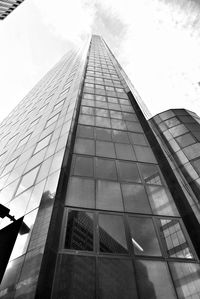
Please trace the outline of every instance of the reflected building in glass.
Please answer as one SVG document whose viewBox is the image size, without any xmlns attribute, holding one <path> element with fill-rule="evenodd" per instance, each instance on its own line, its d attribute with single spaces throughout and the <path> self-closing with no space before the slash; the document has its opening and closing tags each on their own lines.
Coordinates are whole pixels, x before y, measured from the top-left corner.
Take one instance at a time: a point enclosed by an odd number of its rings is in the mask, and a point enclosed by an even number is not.
<svg viewBox="0 0 200 299">
<path fill-rule="evenodd" d="M 195 212 L 191 206 L 185 191 L 148 122 L 145 117 L 148 112 L 122 69 L 102 38 L 95 35 L 80 51 L 72 50 L 39 82 L 1 124 L 0 183 L 0 202 L 11 210 L 10 214 L 18 218 L 24 215 L 24 221 L 31 230 L 26 234 L 18 236 L 3 279 L 0 291 L 0 298 L 100 298 L 104 299 L 157 298 L 200 298 L 200 270 L 198 254 L 200 247 L 197 237 L 199 232 L 199 224 Z M 1 229 L 10 223 L 4 219 L 0 223 Z"/>
</svg>

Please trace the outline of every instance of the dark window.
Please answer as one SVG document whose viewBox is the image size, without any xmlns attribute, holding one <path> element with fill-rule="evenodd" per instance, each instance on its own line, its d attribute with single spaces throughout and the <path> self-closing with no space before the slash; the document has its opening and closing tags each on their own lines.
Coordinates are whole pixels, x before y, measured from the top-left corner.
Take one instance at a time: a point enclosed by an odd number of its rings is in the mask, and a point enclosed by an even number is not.
<svg viewBox="0 0 200 299">
<path fill-rule="evenodd" d="M 115 161 L 113 160 L 106 159 L 96 158 L 96 177 L 106 179 L 117 180 L 117 174 L 116 170 Z"/>
<path fill-rule="evenodd" d="M 141 181 L 138 170 L 136 163 L 129 162 L 117 161 L 117 166 L 119 178 L 122 181 L 138 182 L 142 182 Z"/>
</svg>

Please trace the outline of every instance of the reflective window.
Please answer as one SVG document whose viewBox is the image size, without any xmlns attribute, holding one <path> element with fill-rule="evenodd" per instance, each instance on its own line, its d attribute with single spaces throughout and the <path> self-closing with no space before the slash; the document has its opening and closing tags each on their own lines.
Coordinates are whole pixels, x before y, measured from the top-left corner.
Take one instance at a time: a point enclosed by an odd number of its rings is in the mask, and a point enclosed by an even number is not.
<svg viewBox="0 0 200 299">
<path fill-rule="evenodd" d="M 33 169 L 29 172 L 23 175 L 19 186 L 16 194 L 18 194 L 22 192 L 30 187 L 34 184 L 39 168 L 39 166 Z"/>
<path fill-rule="evenodd" d="M 134 133 L 129 133 L 130 138 L 131 142 L 131 143 L 141 145 L 147 145 L 147 142 L 145 137 L 144 134 Z"/>
<path fill-rule="evenodd" d="M 26 144 L 29 139 L 31 135 L 30 133 L 29 135 L 28 135 L 22 139 L 20 141 L 17 147 L 19 147 L 25 144 L 25 142 Z"/>
<path fill-rule="evenodd" d="M 95 155 L 95 144 L 93 140 L 87 139 L 77 138 L 76 141 L 74 151 L 75 153 L 84 154 Z"/>
<path fill-rule="evenodd" d="M 97 209 L 112 210 L 123 210 L 122 197 L 121 193 L 120 184 L 116 182 L 98 180 L 97 183 L 97 190 L 96 207 Z"/>
<path fill-rule="evenodd" d="M 79 125 L 77 129 L 77 135 L 78 137 L 89 138 L 94 138 L 94 128 L 89 126 L 85 126 Z"/>
<path fill-rule="evenodd" d="M 95 206 L 95 184 L 94 180 L 82 178 L 75 177 L 71 177 L 69 181 L 68 189 L 67 191 L 66 204 L 69 205 L 82 207 L 89 208 L 94 208 Z"/>
<path fill-rule="evenodd" d="M 147 191 L 153 213 L 163 215 L 169 215 L 174 216 L 179 215 L 173 199 L 169 192 L 164 188 L 159 186 L 147 186 Z"/>
<path fill-rule="evenodd" d="M 87 176 L 93 177 L 94 173 L 93 159 L 92 157 L 78 156 L 74 156 L 73 159 L 74 168 L 73 173 L 74 175 Z"/>
<path fill-rule="evenodd" d="M 151 299 L 149 298 L 156 299 L 177 299 L 174 289 L 166 263 L 158 261 L 138 260 L 136 262 L 136 270 L 139 287 L 140 298 L 145 299 Z"/>
<path fill-rule="evenodd" d="M 150 163 L 157 163 L 157 162 L 151 149 L 152 148 L 136 145 L 135 144 L 134 148 L 138 161 Z"/>
<path fill-rule="evenodd" d="M 47 121 L 46 126 L 47 127 L 54 123 L 55 122 L 56 122 L 59 116 L 59 113 L 58 113 L 52 117 Z"/>
<path fill-rule="evenodd" d="M 159 168 L 155 165 L 148 164 L 142 163 L 144 164 L 140 163 L 141 164 L 138 164 L 140 172 L 145 183 L 147 184 L 158 185 L 162 185 L 163 183 L 161 177 L 161 173 L 160 175 Z"/>
<path fill-rule="evenodd" d="M 131 145 L 127 144 L 116 143 L 115 145 L 116 153 L 118 159 L 131 160 L 136 160 L 135 154 Z"/>
<path fill-rule="evenodd" d="M 38 142 L 35 149 L 33 154 L 37 153 L 39 151 L 48 145 L 50 141 L 52 134 L 51 134 L 47 136 Z"/>
<path fill-rule="evenodd" d="M 116 130 L 112 130 L 112 134 L 113 140 L 114 142 L 123 143 L 129 143 L 129 140 L 127 132 Z"/>
<path fill-rule="evenodd" d="M 129 217 L 129 222 L 131 233 L 132 243 L 134 250 L 135 254 L 139 255 L 156 256 L 161 256 L 161 253 L 158 241 L 153 224 L 152 219 L 148 218 L 138 217 Z"/>
<path fill-rule="evenodd" d="M 96 158 L 96 176 L 99 178 L 109 179 L 113 180 L 117 180 L 117 174 L 116 170 L 115 161 L 113 160 L 104 159 Z"/>
<path fill-rule="evenodd" d="M 96 128 L 95 130 L 96 134 L 96 139 L 101 140 L 108 141 L 112 141 L 111 130 L 109 129 L 100 128 Z"/>
<path fill-rule="evenodd" d="M 138 182 L 142 182 L 141 181 L 138 170 L 136 163 L 120 161 L 117 161 L 117 166 L 119 178 L 122 181 Z"/>
<path fill-rule="evenodd" d="M 126 253 L 128 252 L 126 240 L 124 227 L 123 220 L 122 216 L 117 215 L 105 214 L 99 214 L 99 248 L 100 252 L 111 253 Z"/>
<path fill-rule="evenodd" d="M 177 262 L 175 263 L 170 263 L 170 267 L 177 292 L 180 299 L 184 299 L 195 298 L 195 299 L 200 298 L 200 268 L 199 264 L 191 263 L 181 263 Z"/>
<path fill-rule="evenodd" d="M 191 251 L 184 235 L 182 229 L 178 220 L 177 219 L 173 220 L 167 219 L 159 219 L 158 222 L 159 232 L 162 240 L 166 248 L 167 253 L 169 257 L 184 258 L 189 259 L 193 258 Z"/>
<path fill-rule="evenodd" d="M 96 155 L 98 156 L 102 156 L 110 158 L 114 158 L 116 157 L 115 153 L 114 144 L 112 142 L 96 141 Z"/>
<path fill-rule="evenodd" d="M 125 211 L 129 212 L 140 213 L 151 213 L 150 205 L 149 204 L 145 190 L 143 185 L 139 184 L 122 184 L 122 192 L 124 201 Z"/>
<path fill-rule="evenodd" d="M 181 147 L 185 147 L 196 142 L 196 141 L 190 133 L 189 133 L 182 135 L 176 138 L 176 140 L 179 144 Z"/>
<path fill-rule="evenodd" d="M 65 248 L 67 249 L 71 249 L 89 251 L 93 251 L 93 214 L 88 212 L 71 210 L 68 213 L 67 226 L 65 242 Z"/>
<path fill-rule="evenodd" d="M 137 299 L 137 295 L 135 283 L 135 279 L 133 269 L 132 263 L 128 260 L 116 259 L 100 258 L 99 261 L 99 299 L 115 299 L 119 298 L 128 299 L 132 298 Z"/>
</svg>

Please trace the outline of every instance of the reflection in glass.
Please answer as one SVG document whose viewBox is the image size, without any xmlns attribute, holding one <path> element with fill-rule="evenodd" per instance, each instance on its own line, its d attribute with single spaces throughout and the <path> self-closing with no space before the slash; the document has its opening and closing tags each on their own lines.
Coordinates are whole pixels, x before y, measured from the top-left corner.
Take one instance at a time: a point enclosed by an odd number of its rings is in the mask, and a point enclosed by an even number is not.
<svg viewBox="0 0 200 299">
<path fill-rule="evenodd" d="M 138 278 L 140 297 L 142 299 L 177 299 L 174 289 L 166 263 L 158 261 L 138 260 L 136 262 L 136 271 Z"/>
<path fill-rule="evenodd" d="M 118 159 L 131 160 L 136 160 L 135 154 L 131 145 L 127 144 L 116 143 L 115 145 L 116 153 Z"/>
<path fill-rule="evenodd" d="M 99 217 L 99 248 L 100 252 L 115 253 L 126 253 L 128 252 L 126 240 L 124 227 L 123 220 L 122 216 L 107 214 L 100 214 Z"/>
<path fill-rule="evenodd" d="M 92 299 L 96 298 L 95 293 L 95 258 L 91 257 L 69 255 L 61 254 L 58 259 L 58 268 L 57 272 L 55 276 L 55 280 L 53 296 L 52 298 L 56 298 L 85 299 Z"/>
<path fill-rule="evenodd" d="M 116 259 L 100 258 L 99 261 L 99 298 L 102 299 L 131 299 L 129 298 L 138 299 L 136 290 L 134 273 L 132 264 L 130 260 Z"/>
<path fill-rule="evenodd" d="M 160 173 L 158 167 L 155 165 L 148 164 L 142 163 L 140 163 L 139 166 L 140 171 L 144 181 L 146 184 L 161 185 L 162 185 L 162 181 Z"/>
<path fill-rule="evenodd" d="M 115 162 L 114 160 L 104 159 L 96 158 L 96 175 L 98 178 L 109 179 L 116 180 L 117 178 L 117 174 L 116 169 Z"/>
<path fill-rule="evenodd" d="M 100 141 L 96 141 L 96 154 L 97 156 L 101 156 L 110 158 L 114 158 L 116 157 L 115 153 L 114 144 L 111 142 Z"/>
<path fill-rule="evenodd" d="M 94 208 L 95 206 L 95 199 L 94 201 L 95 195 L 95 185 L 94 180 L 86 179 L 85 178 L 71 177 L 69 182 L 66 200 L 66 204 L 69 205 L 82 207 L 89 208 Z"/>
<path fill-rule="evenodd" d="M 29 172 L 24 175 L 23 176 L 22 178 L 16 194 L 18 194 L 22 192 L 33 185 L 39 169 L 39 166 L 35 168 Z"/>
<path fill-rule="evenodd" d="M 97 183 L 97 191 L 96 208 L 99 209 L 112 210 L 116 210 L 123 211 L 122 197 L 121 194 L 120 184 L 116 182 L 106 181 L 98 180 Z"/>
<path fill-rule="evenodd" d="M 78 156 L 74 156 L 74 167 L 73 174 L 75 175 L 86 176 L 93 177 L 93 167 L 94 169 L 93 163 L 93 159 L 92 157 Z"/>
<path fill-rule="evenodd" d="M 141 181 L 138 170 L 136 163 L 120 161 L 117 162 L 118 174 L 121 181 L 139 182 L 141 182 Z"/>
<path fill-rule="evenodd" d="M 170 267 L 175 285 L 179 298 L 180 299 L 188 299 L 192 298 L 196 299 L 200 298 L 200 269 L 199 264 L 191 263 L 183 263 L 178 262 L 174 263 L 170 263 Z"/>
<path fill-rule="evenodd" d="M 170 257 L 183 258 L 189 259 L 193 258 L 193 256 L 190 249 L 182 230 L 179 221 L 176 219 L 172 220 L 168 219 L 161 219 L 158 221 L 159 231 L 160 235 L 166 248 L 168 256 Z"/>
<path fill-rule="evenodd" d="M 167 192 L 165 188 L 160 186 L 147 186 L 147 191 L 149 198 L 152 210 L 153 210 L 153 213 L 160 215 L 164 215 L 175 216 L 179 215 L 173 199 L 169 192 Z"/>
<path fill-rule="evenodd" d="M 129 222 L 131 233 L 132 243 L 134 247 L 134 250 L 135 254 L 140 255 L 161 256 L 161 253 L 158 241 L 153 224 L 152 220 L 150 218 L 134 217 L 129 217 Z"/>
<path fill-rule="evenodd" d="M 89 251 L 93 251 L 93 214 L 88 212 L 80 211 L 76 211 L 70 210 L 68 214 L 67 229 L 66 231 L 65 248 L 70 249 Z"/>
<path fill-rule="evenodd" d="M 76 140 L 74 152 L 76 153 L 83 154 L 89 154 L 94 155 L 95 153 L 95 145 L 93 140 L 87 139 L 77 138 Z"/>
<path fill-rule="evenodd" d="M 125 210 L 128 212 L 143 213 L 151 213 L 150 205 L 149 204 L 145 190 L 143 185 L 139 184 L 122 184 L 122 190 L 125 208 Z"/>
</svg>

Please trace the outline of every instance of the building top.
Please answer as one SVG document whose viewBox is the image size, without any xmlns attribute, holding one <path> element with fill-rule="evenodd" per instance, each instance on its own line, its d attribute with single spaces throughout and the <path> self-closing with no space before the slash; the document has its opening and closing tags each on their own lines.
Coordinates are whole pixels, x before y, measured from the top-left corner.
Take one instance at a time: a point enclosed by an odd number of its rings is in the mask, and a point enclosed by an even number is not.
<svg viewBox="0 0 200 299">
<path fill-rule="evenodd" d="M 0 0 L 0 20 L 2 20 L 6 18 L 13 10 L 21 4 L 24 0 Z"/>
</svg>

